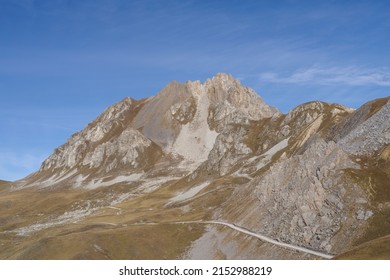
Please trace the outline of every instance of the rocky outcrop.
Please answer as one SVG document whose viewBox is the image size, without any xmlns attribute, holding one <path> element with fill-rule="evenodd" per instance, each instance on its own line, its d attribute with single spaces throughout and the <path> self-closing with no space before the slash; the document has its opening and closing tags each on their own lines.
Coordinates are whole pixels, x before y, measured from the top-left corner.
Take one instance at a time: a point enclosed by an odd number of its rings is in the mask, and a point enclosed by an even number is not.
<svg viewBox="0 0 390 280">
<path fill-rule="evenodd" d="M 315 248 L 327 252 L 334 252 L 341 249 L 332 247 L 332 239 L 336 232 L 345 230 L 343 236 L 346 243 L 355 233 L 349 229 L 341 229 L 343 224 L 352 220 L 356 222 L 355 215 L 351 208 L 356 209 L 351 204 L 351 200 L 361 199 L 367 202 L 367 196 L 359 187 L 345 180 L 343 176 L 343 170 L 350 168 L 360 168 L 333 142 L 326 143 L 323 139 L 316 138 L 310 145 L 303 154 L 281 159 L 270 166 L 269 170 L 262 175 L 254 179 L 243 189 L 237 190 L 237 196 L 242 196 L 241 192 L 252 193 L 251 197 L 252 201 L 248 207 L 241 207 L 234 219 L 240 221 L 240 225 L 256 230 L 262 233 L 292 244 L 299 244 L 305 247 Z M 362 204 L 362 208 L 370 206 Z"/>
<path fill-rule="evenodd" d="M 151 146 L 152 142 L 138 131 L 131 128 L 127 128 L 121 133 L 118 138 L 113 139 L 109 142 L 104 143 L 98 146 L 91 152 L 86 155 L 83 160 L 81 166 L 91 168 L 98 168 L 104 165 L 106 168 L 106 173 L 117 167 L 121 164 L 126 165 L 130 168 L 138 168 L 143 160 L 141 157 L 144 155 L 146 149 Z"/>
<path fill-rule="evenodd" d="M 349 153 L 356 155 L 364 155 L 371 154 L 376 151 L 380 150 L 384 145 L 388 145 L 390 142 L 390 128 L 389 124 L 390 106 L 390 98 L 386 104 L 377 109 L 378 111 L 366 120 L 359 118 L 355 116 L 356 119 L 358 119 L 355 124 L 351 130 L 340 142 L 343 148 Z M 350 121 L 355 120 L 352 117 Z M 374 103 L 370 106 L 375 106 Z M 367 109 L 363 108 L 363 109 L 364 111 Z"/>
<path fill-rule="evenodd" d="M 87 126 L 84 130 L 75 134 L 63 145 L 56 149 L 52 155 L 46 160 L 43 163 L 40 170 L 44 171 L 52 169 L 57 169 L 61 168 L 70 169 L 76 166 L 87 156 L 92 157 L 86 153 L 91 150 L 100 141 L 116 127 L 123 127 L 123 121 L 126 115 L 133 107 L 133 101 L 129 98 L 127 98 L 122 101 L 110 107 L 99 117 L 92 123 Z"/>
</svg>

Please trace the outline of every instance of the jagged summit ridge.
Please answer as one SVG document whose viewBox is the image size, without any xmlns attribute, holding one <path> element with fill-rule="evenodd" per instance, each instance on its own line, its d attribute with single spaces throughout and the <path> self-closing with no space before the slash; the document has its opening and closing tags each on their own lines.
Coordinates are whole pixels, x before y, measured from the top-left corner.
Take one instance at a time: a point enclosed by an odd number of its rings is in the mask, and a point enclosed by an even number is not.
<svg viewBox="0 0 390 280">
<path fill-rule="evenodd" d="M 214 77 L 207 80 L 203 83 L 199 81 L 188 81 L 184 83 L 173 81 L 160 91 L 156 96 L 137 101 L 130 98 L 126 98 L 110 107 L 84 129 L 74 135 L 63 145 L 58 148 L 41 166 L 40 172 L 54 171 L 60 174 L 64 174 L 74 169 L 88 173 L 104 174 L 113 170 L 126 170 L 132 172 L 137 172 L 137 168 L 143 168 L 160 160 L 158 155 L 164 154 L 179 158 L 187 163 L 187 168 L 192 170 L 207 160 L 217 140 L 218 135 L 223 134 L 230 124 L 246 123 L 276 116 L 281 114 L 276 108 L 269 106 L 251 89 L 241 85 L 240 81 L 235 79 L 229 74 L 219 73 Z M 151 162 L 146 155 L 154 151 L 155 156 Z M 241 144 L 240 149 L 250 151 Z"/>
<path fill-rule="evenodd" d="M 164 148 L 168 147 L 168 150 L 173 144 L 174 140 L 178 135 L 181 127 L 192 120 L 198 107 L 198 101 L 203 102 L 200 107 L 208 111 L 207 113 L 208 117 L 207 121 L 210 128 L 215 123 L 227 122 L 231 119 L 237 117 L 245 117 L 256 120 L 267 117 L 280 113 L 276 108 L 271 107 L 264 103 L 258 95 L 252 90 L 246 87 L 241 86 L 240 82 L 227 74 L 218 74 L 213 78 L 208 80 L 203 84 L 199 81 L 189 81 L 185 83 L 172 82 L 166 87 L 156 96 L 150 99 L 148 103 L 141 110 L 135 120 L 135 127 L 142 130 L 146 136 Z M 203 103 L 208 103 L 207 108 L 203 108 Z"/>
</svg>

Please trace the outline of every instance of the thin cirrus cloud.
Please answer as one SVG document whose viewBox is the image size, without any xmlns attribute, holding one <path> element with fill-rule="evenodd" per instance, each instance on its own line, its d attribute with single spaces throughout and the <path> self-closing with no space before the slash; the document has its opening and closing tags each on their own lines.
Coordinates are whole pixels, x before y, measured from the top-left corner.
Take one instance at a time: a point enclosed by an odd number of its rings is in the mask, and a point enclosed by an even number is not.
<svg viewBox="0 0 390 280">
<path fill-rule="evenodd" d="M 308 84 L 309 85 L 337 85 L 360 86 L 375 86 L 390 87 L 390 68 L 377 68 L 367 69 L 356 67 L 329 67 L 329 68 L 313 66 L 308 68 L 300 69 L 294 71 L 288 74 L 281 74 L 274 72 L 262 72 L 259 77 L 262 82 L 275 83 L 295 84 L 300 85 Z"/>
<path fill-rule="evenodd" d="M 2 175 L 1 179 L 10 180 L 12 181 L 20 179 L 24 176 L 36 170 L 37 166 L 39 166 L 42 162 L 47 156 L 47 154 L 32 154 L 28 153 L 7 151 L 1 150 L 0 153 L 0 175 Z"/>
</svg>

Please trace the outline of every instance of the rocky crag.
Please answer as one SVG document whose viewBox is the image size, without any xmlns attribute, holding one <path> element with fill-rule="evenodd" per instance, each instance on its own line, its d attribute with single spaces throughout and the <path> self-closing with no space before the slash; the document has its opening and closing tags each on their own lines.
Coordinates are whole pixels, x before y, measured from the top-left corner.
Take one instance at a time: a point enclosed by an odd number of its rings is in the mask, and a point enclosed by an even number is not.
<svg viewBox="0 0 390 280">
<path fill-rule="evenodd" d="M 0 257 L 6 259 L 170 259 L 178 258 L 203 259 L 307 259 L 337 256 L 349 258 L 390 258 L 388 254 L 376 254 L 370 251 L 370 244 L 386 243 L 390 234 L 390 98 L 374 100 L 355 110 L 336 104 L 313 102 L 303 104 L 284 114 L 267 104 L 251 89 L 242 85 L 230 75 L 219 74 L 205 82 L 171 83 L 155 96 L 141 100 L 125 99 L 110 107 L 84 129 L 74 135 L 43 162 L 38 171 L 19 181 L 0 184 Z"/>
</svg>

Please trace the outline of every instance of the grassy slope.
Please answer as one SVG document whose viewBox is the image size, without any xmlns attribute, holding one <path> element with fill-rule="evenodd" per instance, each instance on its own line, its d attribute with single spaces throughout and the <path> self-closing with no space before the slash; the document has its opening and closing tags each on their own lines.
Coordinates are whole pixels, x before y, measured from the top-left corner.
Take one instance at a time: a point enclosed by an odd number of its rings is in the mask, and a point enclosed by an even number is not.
<svg viewBox="0 0 390 280">
<path fill-rule="evenodd" d="M 182 221 L 208 219 L 211 208 L 217 207 L 226 197 L 230 195 L 232 190 L 228 188 L 222 189 L 215 185 L 205 189 L 209 193 L 189 201 L 186 212 L 181 209 L 181 203 L 171 206 L 164 206 L 169 198 L 179 191 L 188 188 L 183 180 L 174 187 L 170 186 L 163 187 L 152 193 L 126 201 L 116 206 L 120 208 L 121 212 L 107 207 L 103 207 L 91 215 L 74 223 L 68 223 L 37 231 L 25 237 L 16 235 L 12 230 L 30 225 L 43 223 L 74 209 L 75 202 L 82 204 L 86 200 L 93 198 L 102 200 L 116 191 L 114 187 L 97 189 L 92 191 L 76 189 L 58 191 L 50 190 L 41 191 L 34 189 L 28 189 L 5 194 L 0 197 L 0 238 L 2 242 L 0 246 L 0 259 L 175 259 L 180 257 L 190 245 L 204 233 L 204 225 L 198 224 L 169 224 L 173 221 Z M 157 222 L 162 224 L 156 225 L 141 225 L 145 222 Z M 117 186 L 117 191 L 123 191 L 121 186 Z"/>
<path fill-rule="evenodd" d="M 383 237 L 364 243 L 353 249 L 334 258 L 334 259 L 345 260 L 390 260 L 390 235 Z"/>
<path fill-rule="evenodd" d="M 366 191 L 370 199 L 370 204 L 371 208 L 374 212 L 374 216 L 370 219 L 370 223 L 365 232 L 354 244 L 357 245 L 385 236 L 390 235 L 390 208 L 389 204 L 390 198 L 390 160 L 385 155 L 389 151 L 390 146 L 385 147 L 374 156 L 370 158 L 359 158 L 362 169 L 354 169 L 346 170 L 347 174 Z"/>
<path fill-rule="evenodd" d="M 10 183 L 12 183 L 7 181 L 1 180 L 0 181 L 0 191 L 4 190 L 5 189 L 9 186 L 10 186 Z"/>
</svg>

